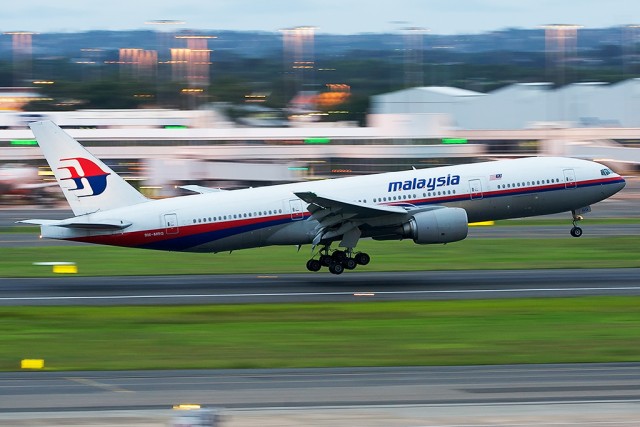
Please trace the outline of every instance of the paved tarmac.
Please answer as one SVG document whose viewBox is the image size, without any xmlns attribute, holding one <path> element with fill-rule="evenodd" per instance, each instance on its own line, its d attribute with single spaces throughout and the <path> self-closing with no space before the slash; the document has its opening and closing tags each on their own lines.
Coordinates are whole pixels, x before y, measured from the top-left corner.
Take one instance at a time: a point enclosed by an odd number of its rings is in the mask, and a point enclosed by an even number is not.
<svg viewBox="0 0 640 427">
<path fill-rule="evenodd" d="M 0 425 L 162 425 L 170 415 L 168 408 L 177 403 L 197 403 L 210 407 L 224 408 L 227 418 L 226 426 L 403 426 L 576 425 L 637 426 L 640 421 L 640 363 L 624 364 L 585 364 L 431 367 L 244 370 L 131 371 L 92 372 L 34 372 L 0 373 Z M 48 424 L 20 424 L 38 418 L 44 412 Z"/>
<path fill-rule="evenodd" d="M 438 271 L 353 273 L 337 276 L 326 274 L 289 274 L 262 276 L 250 275 L 206 275 L 78 277 L 22 278 L 0 278 L 0 306 L 25 305 L 130 305 L 250 303 L 371 301 L 467 299 L 541 297 L 559 297 L 601 295 L 640 295 L 640 269 L 522 270 Z"/>
</svg>

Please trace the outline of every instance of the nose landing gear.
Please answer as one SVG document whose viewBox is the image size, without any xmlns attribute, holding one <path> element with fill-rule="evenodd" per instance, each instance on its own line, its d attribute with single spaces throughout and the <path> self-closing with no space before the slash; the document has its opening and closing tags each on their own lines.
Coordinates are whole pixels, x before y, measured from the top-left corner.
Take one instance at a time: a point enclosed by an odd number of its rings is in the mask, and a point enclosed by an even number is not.
<svg viewBox="0 0 640 427">
<path fill-rule="evenodd" d="M 571 236 L 576 237 L 581 237 L 583 233 L 582 229 L 576 225 L 578 221 L 580 221 L 584 218 L 580 215 L 577 215 L 575 210 L 572 210 L 572 215 L 573 219 L 572 223 L 573 225 L 572 229 L 570 231 Z"/>
</svg>

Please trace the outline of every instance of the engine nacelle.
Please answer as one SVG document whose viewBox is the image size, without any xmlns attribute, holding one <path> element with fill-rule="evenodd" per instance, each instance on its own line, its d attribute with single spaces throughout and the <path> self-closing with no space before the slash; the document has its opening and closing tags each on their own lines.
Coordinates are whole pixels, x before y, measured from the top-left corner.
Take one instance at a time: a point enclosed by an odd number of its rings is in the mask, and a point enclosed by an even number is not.
<svg viewBox="0 0 640 427">
<path fill-rule="evenodd" d="M 468 233 L 468 219 L 466 211 L 461 208 L 442 208 L 416 213 L 409 222 L 403 225 L 403 237 L 411 237 L 416 244 L 429 244 L 446 243 L 458 241 L 465 239 Z"/>
</svg>

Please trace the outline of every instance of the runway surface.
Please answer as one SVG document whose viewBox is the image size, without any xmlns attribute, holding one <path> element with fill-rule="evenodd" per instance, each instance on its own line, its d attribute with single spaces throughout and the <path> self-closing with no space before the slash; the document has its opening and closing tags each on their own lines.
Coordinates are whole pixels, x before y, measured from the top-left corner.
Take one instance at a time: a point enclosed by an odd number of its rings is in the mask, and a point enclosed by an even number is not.
<svg viewBox="0 0 640 427">
<path fill-rule="evenodd" d="M 290 274 L 261 276 L 251 275 L 159 276 L 69 277 L 35 278 L 0 278 L 0 305 L 129 305 L 306 302 L 421 300 L 583 296 L 596 295 L 640 295 L 640 269 L 585 269 L 581 270 L 513 270 L 393 272 L 355 273 L 338 276 L 327 274 Z"/>
<path fill-rule="evenodd" d="M 573 413 L 583 416 L 596 406 L 604 404 L 640 408 L 640 363 L 624 364 L 593 364 L 433 367 L 245 370 L 219 370 L 92 372 L 36 372 L 0 373 L 0 420 L 9 418 L 8 413 L 16 420 L 22 418 L 17 414 L 27 412 L 31 418 L 36 412 L 64 413 L 84 411 L 137 410 L 153 411 L 165 410 L 175 404 L 189 402 L 227 409 L 239 415 L 241 411 L 269 410 L 282 412 L 296 410 L 320 414 L 332 410 L 357 410 L 375 420 L 377 414 L 394 408 L 397 414 L 423 416 L 423 423 L 410 425 L 454 425 L 450 424 L 429 424 L 425 422 L 448 407 L 450 417 L 461 417 L 466 413 L 477 420 L 482 408 L 537 407 L 539 411 L 550 415 L 563 406 L 574 405 Z M 616 412 L 616 416 L 625 418 L 625 423 L 615 425 L 632 425 L 640 419 L 640 412 Z M 355 423 L 333 425 L 401 425 L 396 423 L 378 424 L 371 421 L 367 424 Z M 496 423 L 467 425 L 500 425 Z M 330 425 L 321 423 L 299 425 Z M 591 425 L 586 422 L 572 425 Z"/>
<path fill-rule="evenodd" d="M 123 371 L 89 372 L 34 372 L 0 373 L 0 411 L 63 411 L 133 409 L 163 409 L 177 403 L 191 402 L 228 408 L 291 407 L 376 405 L 524 403 L 544 403 L 607 401 L 640 401 L 640 363 L 623 364 L 512 365 L 445 367 L 340 368 L 247 370 Z"/>
</svg>

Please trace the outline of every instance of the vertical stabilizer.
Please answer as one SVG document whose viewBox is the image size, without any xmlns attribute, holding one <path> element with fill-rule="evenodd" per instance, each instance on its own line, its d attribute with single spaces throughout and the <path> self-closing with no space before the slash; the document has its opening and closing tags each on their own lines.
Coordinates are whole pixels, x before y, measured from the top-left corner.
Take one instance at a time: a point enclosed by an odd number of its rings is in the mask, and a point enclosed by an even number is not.
<svg viewBox="0 0 640 427">
<path fill-rule="evenodd" d="M 136 204 L 147 201 L 145 197 L 105 164 L 90 153 L 74 139 L 51 121 L 38 121 L 29 125 L 71 208 L 76 216 L 99 211 L 103 211 Z"/>
</svg>

